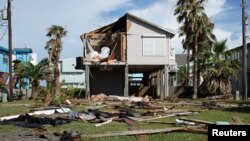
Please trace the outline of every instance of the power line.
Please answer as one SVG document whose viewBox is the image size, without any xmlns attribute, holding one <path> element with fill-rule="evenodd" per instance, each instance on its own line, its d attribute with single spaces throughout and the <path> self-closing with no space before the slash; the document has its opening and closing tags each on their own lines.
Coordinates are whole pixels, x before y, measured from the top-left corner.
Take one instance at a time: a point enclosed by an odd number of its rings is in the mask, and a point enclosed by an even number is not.
<svg viewBox="0 0 250 141">
<path fill-rule="evenodd" d="M 1 41 L 4 37 L 4 36 L 8 35 L 6 33 L 8 28 L 6 27 L 1 37 L 0 38 Z"/>
</svg>

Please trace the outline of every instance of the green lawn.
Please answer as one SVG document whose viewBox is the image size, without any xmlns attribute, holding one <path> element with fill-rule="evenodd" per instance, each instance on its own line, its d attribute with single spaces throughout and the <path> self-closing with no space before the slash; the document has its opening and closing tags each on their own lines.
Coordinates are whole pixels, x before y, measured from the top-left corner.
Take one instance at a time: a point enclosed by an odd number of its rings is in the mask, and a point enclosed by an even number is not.
<svg viewBox="0 0 250 141">
<path fill-rule="evenodd" d="M 184 107 L 175 107 L 178 108 L 197 110 L 200 110 L 199 114 L 187 117 L 190 118 L 205 120 L 214 122 L 217 121 L 227 121 L 231 122 L 233 117 L 238 116 L 243 122 L 250 123 L 250 108 L 231 108 L 224 110 L 208 110 L 197 107 L 186 106 Z M 113 122 L 107 125 L 104 125 L 100 127 L 95 127 L 93 123 L 90 123 L 82 121 L 75 121 L 68 124 L 61 125 L 56 127 L 48 126 L 48 130 L 52 132 L 58 132 L 76 130 L 82 133 L 88 134 L 92 134 L 103 133 L 114 131 L 121 131 L 128 130 L 130 126 L 125 123 L 121 122 Z M 173 133 L 160 134 L 150 135 L 148 140 L 153 141 L 161 141 L 165 140 L 178 141 L 206 141 L 208 136 L 201 134 L 188 133 L 180 132 L 175 132 Z M 13 114 L 24 113 L 29 111 L 29 106 L 25 106 L 15 105 L 17 103 L 0 104 L 0 116 L 10 115 Z M 120 137 L 114 137 L 98 138 L 92 139 L 94 138 L 89 138 L 83 139 L 89 141 L 111 141 L 115 140 L 124 141 L 136 141 L 139 139 L 134 136 L 124 136 Z M 154 129 L 161 128 L 172 127 L 173 125 L 155 123 L 139 122 L 138 127 L 140 129 Z M 0 125 L 0 132 L 6 131 L 10 131 L 17 130 L 25 128 L 12 125 Z M 167 118 L 156 120 L 154 121 L 175 122 L 176 117 L 170 117 L 172 118 Z M 78 111 L 82 111 L 87 107 L 82 105 L 72 109 Z M 32 106 L 32 103 L 29 105 Z"/>
</svg>

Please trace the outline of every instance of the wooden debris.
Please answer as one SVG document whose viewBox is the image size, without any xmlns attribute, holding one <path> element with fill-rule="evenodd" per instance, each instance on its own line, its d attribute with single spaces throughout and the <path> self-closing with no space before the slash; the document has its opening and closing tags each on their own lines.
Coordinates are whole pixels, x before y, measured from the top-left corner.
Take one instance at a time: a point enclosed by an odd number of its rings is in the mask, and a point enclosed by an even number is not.
<svg viewBox="0 0 250 141">
<path fill-rule="evenodd" d="M 232 119 L 234 123 L 235 124 L 239 125 L 243 125 L 243 123 L 239 117 L 233 117 Z"/>
<path fill-rule="evenodd" d="M 103 93 L 101 93 L 97 95 L 91 95 L 90 101 L 91 100 L 93 102 L 101 102 L 106 100 L 107 99 L 107 95 Z"/>
<path fill-rule="evenodd" d="M 67 99 L 66 98 L 65 103 L 68 105 L 72 105 L 71 101 Z"/>
<path fill-rule="evenodd" d="M 207 134 L 208 130 L 207 132 L 207 129 L 196 127 L 198 128 L 193 128 L 187 127 L 187 131 L 193 133 Z"/>
<path fill-rule="evenodd" d="M 194 132 L 201 133 L 207 133 L 207 131 L 205 130 L 199 130 L 197 129 L 201 127 L 196 126 L 198 127 L 176 127 L 160 129 L 154 129 L 138 130 L 127 131 L 115 132 L 109 132 L 101 134 L 88 135 L 82 136 L 85 137 L 95 138 L 100 137 L 106 137 L 123 136 L 140 135 L 145 134 L 151 134 L 162 133 L 178 131 Z"/>
<path fill-rule="evenodd" d="M 207 124 L 205 125 L 214 124 L 216 123 L 214 122 L 207 121 L 194 119 L 183 118 L 178 118 L 181 120 L 194 122 L 202 124 Z"/>
<path fill-rule="evenodd" d="M 110 119 L 102 123 L 96 124 L 95 123 L 95 127 L 98 127 L 112 122 L 112 119 Z"/>
<path fill-rule="evenodd" d="M 61 108 L 50 109 L 48 110 L 34 111 L 30 113 L 27 114 L 29 115 L 52 115 L 56 113 L 67 113 L 71 110 L 69 108 L 65 108 L 61 107 Z M 12 115 L 10 116 L 0 117 L 0 121 L 14 119 L 19 117 L 21 115 Z"/>
<path fill-rule="evenodd" d="M 127 123 L 128 125 L 133 126 L 137 126 L 137 122 L 134 121 L 134 120 L 127 118 L 114 118 L 113 121 L 123 121 Z"/>
<path fill-rule="evenodd" d="M 176 122 L 168 122 L 154 121 L 147 121 L 147 123 L 151 123 L 160 124 L 176 124 Z"/>
<path fill-rule="evenodd" d="M 134 136 L 138 137 L 136 138 L 141 141 L 148 140 L 149 138 L 148 134 L 139 134 Z M 133 126 L 128 129 L 131 131 L 135 131 L 139 130 L 137 126 Z"/>
<path fill-rule="evenodd" d="M 182 113 L 177 113 L 166 115 L 161 115 L 156 117 L 150 118 L 146 118 L 142 119 L 144 118 L 140 118 L 128 117 L 131 119 L 137 121 L 144 121 L 155 120 L 165 118 L 177 116 L 181 116 L 188 115 L 196 114 L 196 112 L 184 112 Z"/>
</svg>

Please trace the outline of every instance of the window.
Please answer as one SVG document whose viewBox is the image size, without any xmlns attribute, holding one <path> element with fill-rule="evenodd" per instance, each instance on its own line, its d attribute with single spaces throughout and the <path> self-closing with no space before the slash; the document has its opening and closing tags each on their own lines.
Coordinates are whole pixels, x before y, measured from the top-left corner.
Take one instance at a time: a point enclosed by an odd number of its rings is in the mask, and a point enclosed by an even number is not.
<svg viewBox="0 0 250 141">
<path fill-rule="evenodd" d="M 143 35 L 143 56 L 166 56 L 166 38 L 167 37 L 158 35 L 152 36 Z"/>
<path fill-rule="evenodd" d="M 4 64 L 8 64 L 8 55 L 7 54 L 3 54 L 3 62 Z"/>
</svg>

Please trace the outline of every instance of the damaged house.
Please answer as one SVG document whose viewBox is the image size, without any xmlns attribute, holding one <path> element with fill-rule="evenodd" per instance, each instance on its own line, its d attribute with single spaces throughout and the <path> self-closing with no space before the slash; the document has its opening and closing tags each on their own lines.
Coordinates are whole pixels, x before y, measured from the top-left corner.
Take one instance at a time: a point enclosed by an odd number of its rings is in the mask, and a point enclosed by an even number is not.
<svg viewBox="0 0 250 141">
<path fill-rule="evenodd" d="M 81 37 L 84 47 L 83 58 L 83 63 L 85 71 L 86 85 L 86 96 L 95 95 L 100 93 L 104 93 L 108 95 L 131 96 L 129 95 L 140 96 L 150 95 L 154 98 L 166 98 L 169 94 L 169 81 L 171 77 L 175 77 L 176 68 L 175 55 L 175 51 L 170 44 L 170 40 L 174 35 L 174 33 L 133 15 L 128 13 L 127 13 L 115 22 L 90 32 L 82 34 Z"/>
</svg>

